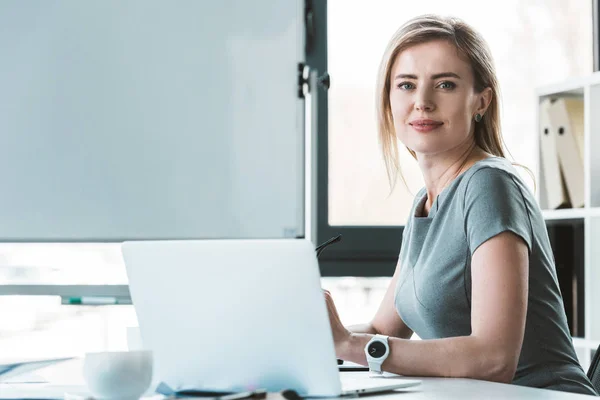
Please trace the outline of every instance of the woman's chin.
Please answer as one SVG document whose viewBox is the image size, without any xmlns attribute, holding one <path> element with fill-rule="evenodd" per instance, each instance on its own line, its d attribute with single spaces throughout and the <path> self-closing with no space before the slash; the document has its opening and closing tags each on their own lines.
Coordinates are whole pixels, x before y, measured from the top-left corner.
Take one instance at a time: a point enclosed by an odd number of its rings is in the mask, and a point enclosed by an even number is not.
<svg viewBox="0 0 600 400">
<path fill-rule="evenodd" d="M 420 155 L 429 156 L 438 154 L 443 153 L 446 149 L 443 148 L 438 145 L 437 146 L 427 145 L 419 144 L 421 145 L 407 146 L 407 147 L 417 154 Z"/>
</svg>

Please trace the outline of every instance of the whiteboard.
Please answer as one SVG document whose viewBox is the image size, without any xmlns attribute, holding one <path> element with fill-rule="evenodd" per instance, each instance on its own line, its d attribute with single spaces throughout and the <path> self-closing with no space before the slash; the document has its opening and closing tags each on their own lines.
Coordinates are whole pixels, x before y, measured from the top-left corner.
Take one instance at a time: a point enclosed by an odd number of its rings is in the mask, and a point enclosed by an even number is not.
<svg viewBox="0 0 600 400">
<path fill-rule="evenodd" d="M 3 0 L 0 6 L 0 241 L 113 241 L 151 239 L 218 238 L 269 238 L 302 236 L 304 227 L 304 103 L 297 95 L 297 65 L 304 60 L 303 1 L 297 0 L 150 1 L 146 0 L 61 1 Z"/>
</svg>

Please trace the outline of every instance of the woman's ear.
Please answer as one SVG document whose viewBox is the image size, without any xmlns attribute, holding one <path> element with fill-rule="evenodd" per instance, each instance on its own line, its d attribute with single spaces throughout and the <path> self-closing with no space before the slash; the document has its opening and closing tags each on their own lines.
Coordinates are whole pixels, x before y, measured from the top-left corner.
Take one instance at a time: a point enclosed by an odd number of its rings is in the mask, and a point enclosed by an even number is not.
<svg viewBox="0 0 600 400">
<path fill-rule="evenodd" d="M 487 110 L 492 100 L 493 95 L 492 88 L 488 87 L 478 94 L 477 107 L 475 112 L 483 116 Z"/>
</svg>

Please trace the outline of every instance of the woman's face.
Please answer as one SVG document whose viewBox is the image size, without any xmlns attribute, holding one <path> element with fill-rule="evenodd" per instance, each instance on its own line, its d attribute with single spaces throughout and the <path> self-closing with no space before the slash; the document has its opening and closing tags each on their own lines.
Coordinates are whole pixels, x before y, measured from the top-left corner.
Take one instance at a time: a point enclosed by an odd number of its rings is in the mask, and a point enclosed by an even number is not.
<svg viewBox="0 0 600 400">
<path fill-rule="evenodd" d="M 476 113 L 483 114 L 491 98 L 491 89 L 487 89 L 480 93 L 475 92 L 473 73 L 469 63 L 460 58 L 456 47 L 447 41 L 439 40 L 412 46 L 401 52 L 396 58 L 391 69 L 390 102 L 396 134 L 399 140 L 407 147 L 419 155 L 433 155 L 451 151 L 471 143 L 473 139 L 474 117 Z"/>
</svg>

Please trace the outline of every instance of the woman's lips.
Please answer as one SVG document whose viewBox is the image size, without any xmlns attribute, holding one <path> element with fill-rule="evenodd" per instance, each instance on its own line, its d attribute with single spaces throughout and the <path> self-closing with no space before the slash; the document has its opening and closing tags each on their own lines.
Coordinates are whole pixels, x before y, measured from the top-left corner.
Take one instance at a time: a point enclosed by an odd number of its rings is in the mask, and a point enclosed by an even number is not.
<svg viewBox="0 0 600 400">
<path fill-rule="evenodd" d="M 413 127 L 416 131 L 421 132 L 429 132 L 434 130 L 438 128 L 443 125 L 443 123 L 439 121 L 424 119 L 420 119 L 422 120 L 415 120 L 410 122 L 409 125 Z"/>
</svg>

